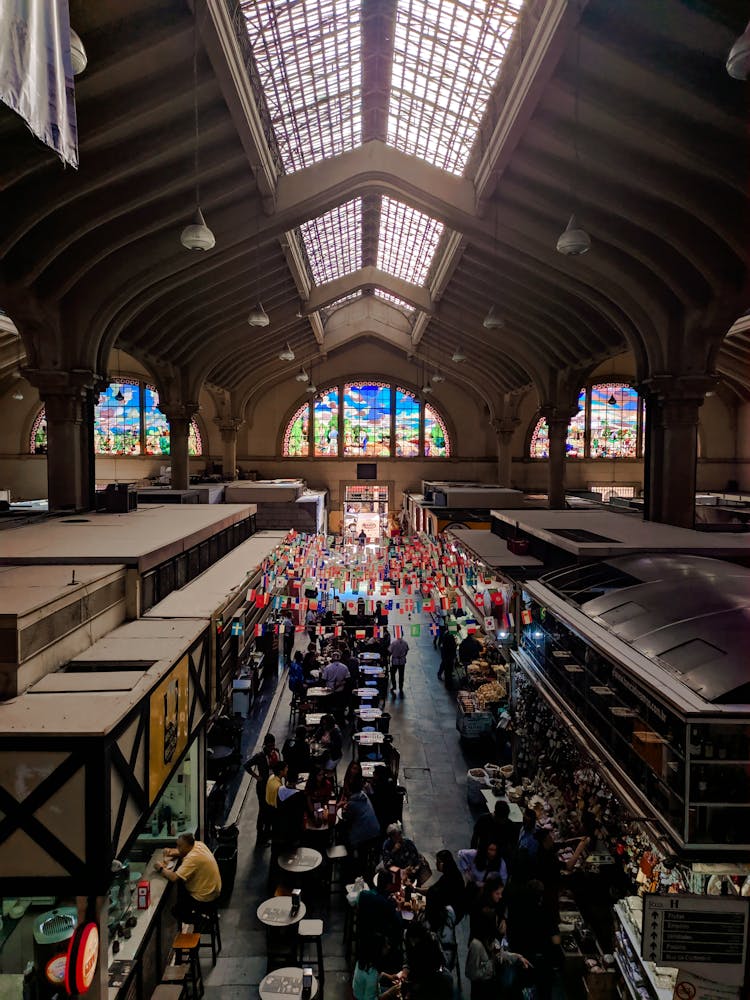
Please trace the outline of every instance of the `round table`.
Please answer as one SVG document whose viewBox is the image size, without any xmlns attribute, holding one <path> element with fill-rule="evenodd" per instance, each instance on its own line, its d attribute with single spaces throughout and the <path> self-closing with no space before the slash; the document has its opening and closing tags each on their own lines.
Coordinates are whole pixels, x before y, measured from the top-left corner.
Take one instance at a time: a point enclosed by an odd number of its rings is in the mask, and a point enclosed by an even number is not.
<svg viewBox="0 0 750 1000">
<path fill-rule="evenodd" d="M 333 692 L 326 687 L 309 687 L 306 693 L 308 697 L 313 699 L 326 697 L 331 695 Z"/>
<path fill-rule="evenodd" d="M 288 927 L 296 924 L 305 917 L 306 909 L 304 901 L 300 901 L 299 909 L 293 915 L 291 911 L 292 900 L 290 896 L 278 896 L 265 900 L 259 905 L 256 912 L 259 920 L 267 927 L 276 928 Z"/>
<path fill-rule="evenodd" d="M 285 967 L 268 974 L 260 983 L 258 989 L 261 1000 L 289 1000 L 289 998 L 300 998 L 302 993 L 302 984 L 303 972 L 301 968 Z M 313 975 L 310 996 L 311 1000 L 318 994 L 318 979 Z"/>
<path fill-rule="evenodd" d="M 308 873 L 318 868 L 322 863 L 322 856 L 320 852 L 311 848 L 301 847 L 290 853 L 280 855 L 278 859 L 279 867 L 284 871 L 303 874 Z"/>
</svg>

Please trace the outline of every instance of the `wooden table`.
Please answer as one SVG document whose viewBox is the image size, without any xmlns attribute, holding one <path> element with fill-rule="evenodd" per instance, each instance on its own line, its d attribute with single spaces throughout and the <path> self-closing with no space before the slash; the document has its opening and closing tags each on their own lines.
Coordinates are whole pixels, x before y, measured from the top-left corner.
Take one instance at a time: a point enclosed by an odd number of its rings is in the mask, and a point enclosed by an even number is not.
<svg viewBox="0 0 750 1000">
<path fill-rule="evenodd" d="M 302 986 L 303 972 L 301 968 L 285 967 L 276 970 L 265 977 L 258 986 L 259 993 L 261 1000 L 296 1000 L 302 996 Z M 310 996 L 310 1000 L 316 996 L 318 991 L 318 979 L 313 975 Z"/>
<path fill-rule="evenodd" d="M 263 901 L 257 908 L 257 916 L 261 923 L 270 928 L 280 928 L 293 926 L 305 917 L 306 907 L 304 902 L 300 901 L 299 908 L 295 914 L 291 913 L 292 898 L 288 896 L 277 896 Z"/>
</svg>

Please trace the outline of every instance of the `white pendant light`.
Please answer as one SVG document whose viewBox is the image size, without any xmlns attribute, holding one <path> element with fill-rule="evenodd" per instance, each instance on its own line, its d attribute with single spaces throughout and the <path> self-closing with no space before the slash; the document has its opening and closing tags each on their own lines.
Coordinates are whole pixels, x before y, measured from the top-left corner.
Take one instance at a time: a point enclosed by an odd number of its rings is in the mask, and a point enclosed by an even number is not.
<svg viewBox="0 0 750 1000">
<path fill-rule="evenodd" d="M 433 389 L 429 382 L 425 382 L 421 387 L 421 391 L 423 395 L 428 395 L 432 393 Z"/>
<path fill-rule="evenodd" d="M 12 395 L 12 400 L 22 401 L 24 398 L 23 394 L 20 390 L 16 390 Z"/>
<path fill-rule="evenodd" d="M 306 393 L 313 394 L 317 393 L 317 386 L 311 381 L 306 388 Z"/>
<path fill-rule="evenodd" d="M 299 371 L 297 375 L 295 376 L 295 380 L 302 383 L 309 381 L 309 375 L 302 366 Z"/>
<path fill-rule="evenodd" d="M 466 357 L 463 353 L 460 346 L 457 346 L 453 353 L 451 360 L 455 363 L 461 363 L 465 361 Z"/>
<path fill-rule="evenodd" d="M 433 384 L 438 384 L 444 382 L 445 380 L 444 376 L 437 369 L 432 376 L 431 380 Z"/>
<path fill-rule="evenodd" d="M 213 233 L 206 224 L 200 206 L 199 153 L 199 130 L 197 66 L 197 25 L 195 21 L 197 17 L 197 5 L 194 11 L 193 67 L 194 138 L 194 166 L 195 200 L 196 208 L 192 223 L 182 230 L 180 240 L 183 247 L 192 251 L 209 251 L 215 246 L 216 241 Z"/>
<path fill-rule="evenodd" d="M 496 311 L 494 305 L 491 305 L 489 310 L 483 321 L 483 327 L 487 329 L 502 329 L 505 325 L 503 320 Z"/>
<path fill-rule="evenodd" d="M 557 251 L 562 254 L 572 256 L 582 255 L 588 252 L 591 246 L 591 241 L 590 237 L 586 231 L 578 226 L 575 215 L 571 215 L 569 222 L 565 229 L 558 239 L 556 246 Z"/>
<path fill-rule="evenodd" d="M 180 237 L 182 246 L 189 250 L 193 250 L 206 251 L 212 249 L 215 245 L 215 239 L 214 235 L 205 222 L 201 209 L 197 207 L 192 223 L 183 229 Z"/>
<path fill-rule="evenodd" d="M 286 362 L 291 362 L 295 360 L 295 354 L 293 350 L 290 346 L 286 341 L 284 349 L 280 352 L 278 356 L 279 360 Z"/>
<path fill-rule="evenodd" d="M 263 307 L 262 303 L 259 300 L 252 308 L 249 313 L 247 320 L 248 324 L 253 327 L 267 327 L 270 322 L 269 318 Z"/>
<path fill-rule="evenodd" d="M 729 53 L 726 64 L 726 68 L 729 75 L 733 78 L 739 80 L 746 80 L 750 74 L 750 22 L 744 32 L 734 43 Z"/>
<path fill-rule="evenodd" d="M 74 76 L 78 76 L 85 71 L 87 64 L 87 55 L 83 44 L 79 35 L 71 28 L 70 31 L 70 49 L 72 69 Z"/>
</svg>

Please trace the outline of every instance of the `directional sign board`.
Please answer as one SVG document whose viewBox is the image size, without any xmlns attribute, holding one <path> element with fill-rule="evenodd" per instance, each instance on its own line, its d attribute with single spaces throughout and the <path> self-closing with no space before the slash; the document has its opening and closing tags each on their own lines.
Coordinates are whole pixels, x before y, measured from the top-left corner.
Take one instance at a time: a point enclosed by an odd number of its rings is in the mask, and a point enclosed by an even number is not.
<svg viewBox="0 0 750 1000">
<path fill-rule="evenodd" d="M 671 895 L 663 896 L 647 894 L 643 897 L 644 904 L 642 957 L 657 964 L 702 972 L 706 976 L 719 982 L 742 985 L 747 954 L 749 900 L 724 897 L 711 897 L 687 895 Z"/>
</svg>

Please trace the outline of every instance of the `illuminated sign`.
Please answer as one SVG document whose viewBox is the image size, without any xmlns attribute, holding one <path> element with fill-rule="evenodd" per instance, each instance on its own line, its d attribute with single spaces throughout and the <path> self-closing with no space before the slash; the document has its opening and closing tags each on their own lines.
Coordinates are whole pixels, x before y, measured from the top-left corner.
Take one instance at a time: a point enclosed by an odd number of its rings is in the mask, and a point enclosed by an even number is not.
<svg viewBox="0 0 750 1000">
<path fill-rule="evenodd" d="M 72 996 L 85 994 L 89 989 L 93 981 L 97 965 L 99 953 L 99 934 L 97 924 L 93 922 L 88 922 L 77 927 L 71 939 L 68 951 L 65 972 L 65 990 Z"/>
</svg>

